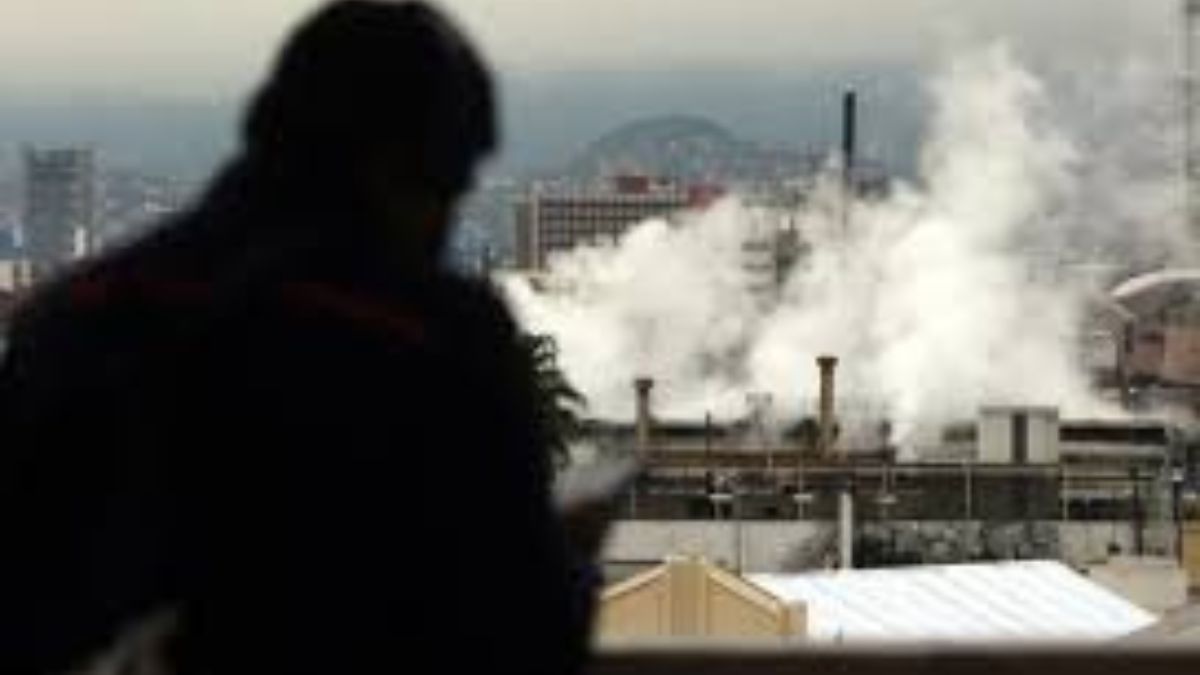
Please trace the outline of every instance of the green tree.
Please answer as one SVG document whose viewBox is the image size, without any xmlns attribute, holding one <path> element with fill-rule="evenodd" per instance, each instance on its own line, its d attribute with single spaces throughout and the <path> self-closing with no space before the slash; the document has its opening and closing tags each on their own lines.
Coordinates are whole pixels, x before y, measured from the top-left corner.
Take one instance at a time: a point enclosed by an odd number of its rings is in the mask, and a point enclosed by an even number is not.
<svg viewBox="0 0 1200 675">
<path fill-rule="evenodd" d="M 551 452 L 556 468 L 562 469 L 570 462 L 569 449 L 571 444 L 581 436 L 583 427 L 583 415 L 586 408 L 586 398 L 572 385 L 559 365 L 559 354 L 557 342 L 551 336 L 539 334 L 523 334 L 520 339 L 521 346 L 531 366 L 533 378 L 535 414 L 541 431 L 544 435 L 544 444 Z"/>
</svg>

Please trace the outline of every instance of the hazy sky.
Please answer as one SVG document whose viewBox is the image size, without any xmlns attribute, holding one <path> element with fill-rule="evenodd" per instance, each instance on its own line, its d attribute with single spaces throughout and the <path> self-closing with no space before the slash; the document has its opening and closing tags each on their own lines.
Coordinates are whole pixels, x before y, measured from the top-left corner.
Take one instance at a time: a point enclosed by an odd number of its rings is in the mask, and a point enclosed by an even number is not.
<svg viewBox="0 0 1200 675">
<path fill-rule="evenodd" d="M 444 0 L 479 39 L 491 58 L 508 72 L 666 69 L 751 69 L 783 71 L 859 62 L 923 61 L 950 43 L 1004 36 L 1037 57 L 1087 59 L 1134 50 L 1169 50 L 1177 44 L 1173 22 L 1178 4 L 1175 0 Z M 299 17 L 319 3 L 313 0 L 44 0 L 37 2 L 6 0 L 0 4 L 0 93 L 32 91 L 66 94 L 82 91 L 183 95 L 189 97 L 236 94 L 259 76 L 278 40 Z"/>
</svg>

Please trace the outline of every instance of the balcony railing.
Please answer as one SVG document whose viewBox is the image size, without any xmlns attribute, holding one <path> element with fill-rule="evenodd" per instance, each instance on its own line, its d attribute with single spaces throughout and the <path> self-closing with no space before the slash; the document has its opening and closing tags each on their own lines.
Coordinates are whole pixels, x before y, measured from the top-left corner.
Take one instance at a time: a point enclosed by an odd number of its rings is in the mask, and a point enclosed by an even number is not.
<svg viewBox="0 0 1200 675">
<path fill-rule="evenodd" d="M 1200 668 L 1200 645 L 1182 647 L 1174 643 L 1122 645 L 1116 646 L 933 648 L 825 649 L 706 645 L 602 650 L 588 671 L 589 675 L 903 675 L 911 673 L 943 675 L 1062 675 L 1073 673 L 1109 675 L 1173 674 L 1195 672 Z"/>
</svg>

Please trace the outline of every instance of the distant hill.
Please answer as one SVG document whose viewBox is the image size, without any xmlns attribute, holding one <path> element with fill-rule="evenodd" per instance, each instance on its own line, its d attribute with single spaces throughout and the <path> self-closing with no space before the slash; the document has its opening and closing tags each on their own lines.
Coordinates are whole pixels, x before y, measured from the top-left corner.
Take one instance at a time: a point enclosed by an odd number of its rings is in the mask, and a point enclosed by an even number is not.
<svg viewBox="0 0 1200 675">
<path fill-rule="evenodd" d="M 711 120 L 703 117 L 683 115 L 672 115 L 639 120 L 624 125 L 604 135 L 589 146 L 588 153 L 602 153 L 638 145 L 644 143 L 660 146 L 668 145 L 673 143 L 707 145 L 730 150 L 736 148 L 740 143 L 731 131 Z"/>
<path fill-rule="evenodd" d="M 811 166 L 813 159 L 793 150 L 765 149 L 752 142 L 739 138 L 727 128 L 707 118 L 684 115 L 670 115 L 636 120 L 605 134 L 590 144 L 568 164 L 567 173 L 575 178 L 592 180 L 625 172 L 637 172 L 693 180 L 741 178 L 765 178 Z"/>
<path fill-rule="evenodd" d="M 928 105 L 920 73 L 911 68 L 874 66 L 861 68 L 798 72 L 663 72 L 520 76 L 504 78 L 506 144 L 498 168 L 546 174 L 569 166 L 586 174 L 594 170 L 587 161 L 617 144 L 639 145 L 635 136 L 646 134 L 668 138 L 677 133 L 687 139 L 707 139 L 714 143 L 754 144 L 761 148 L 784 149 L 804 155 L 823 154 L 835 146 L 840 138 L 840 108 L 843 89 L 853 87 L 859 91 L 861 107 L 861 146 L 864 154 L 883 162 L 893 174 L 912 175 Z"/>
</svg>

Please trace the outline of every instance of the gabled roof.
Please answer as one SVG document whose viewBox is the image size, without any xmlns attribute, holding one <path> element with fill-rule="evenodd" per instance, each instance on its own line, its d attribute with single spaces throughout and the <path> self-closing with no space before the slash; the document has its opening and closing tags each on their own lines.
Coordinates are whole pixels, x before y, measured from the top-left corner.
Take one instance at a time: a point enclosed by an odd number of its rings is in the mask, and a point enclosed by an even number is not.
<svg viewBox="0 0 1200 675">
<path fill-rule="evenodd" d="M 803 609 L 788 603 L 738 576 L 695 558 L 672 558 L 660 566 L 609 587 L 602 593 L 597 622 L 599 638 L 608 641 L 649 640 L 684 637 L 735 638 L 785 638 L 802 636 L 805 629 Z"/>
</svg>

